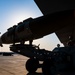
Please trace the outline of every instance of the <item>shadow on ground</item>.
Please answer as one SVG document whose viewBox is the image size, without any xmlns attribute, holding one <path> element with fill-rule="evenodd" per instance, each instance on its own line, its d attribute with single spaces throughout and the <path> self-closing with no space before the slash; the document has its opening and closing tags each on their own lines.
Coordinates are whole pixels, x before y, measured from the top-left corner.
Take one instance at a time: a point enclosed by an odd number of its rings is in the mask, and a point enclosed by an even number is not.
<svg viewBox="0 0 75 75">
<path fill-rule="evenodd" d="M 41 73 L 27 73 L 27 75 L 44 75 Z"/>
</svg>

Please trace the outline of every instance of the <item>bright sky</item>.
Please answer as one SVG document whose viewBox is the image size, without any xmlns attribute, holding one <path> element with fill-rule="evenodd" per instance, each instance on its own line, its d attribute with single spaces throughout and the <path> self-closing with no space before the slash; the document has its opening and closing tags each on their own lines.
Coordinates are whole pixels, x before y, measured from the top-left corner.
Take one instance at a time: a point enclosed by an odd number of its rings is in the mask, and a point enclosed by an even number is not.
<svg viewBox="0 0 75 75">
<path fill-rule="evenodd" d="M 9 27 L 10 27 L 14 25 L 18 25 L 16 24 L 30 17 L 35 18 L 43 15 L 35 3 L 34 0 L 0 0 L 0 31 L 2 35 Z M 50 50 L 51 50 L 55 47 L 56 47 L 58 43 L 61 44 L 62 47 L 62 45 L 56 35 L 53 33 L 53 34 L 46 36 L 40 39 L 34 41 L 33 43 L 37 45 L 40 44 L 40 47 L 43 48 Z M 2 48 L 0 48 L 0 51 L 9 51 L 9 45 L 4 45 L 4 47 Z"/>
</svg>

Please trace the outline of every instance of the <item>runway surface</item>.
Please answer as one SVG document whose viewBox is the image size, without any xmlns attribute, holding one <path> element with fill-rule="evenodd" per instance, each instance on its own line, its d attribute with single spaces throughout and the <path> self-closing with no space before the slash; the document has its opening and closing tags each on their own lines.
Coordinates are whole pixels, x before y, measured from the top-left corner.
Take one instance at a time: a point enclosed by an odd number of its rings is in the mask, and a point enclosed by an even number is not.
<svg viewBox="0 0 75 75">
<path fill-rule="evenodd" d="M 32 74 L 28 73 L 25 68 L 25 64 L 28 58 L 25 57 L 20 55 L 15 55 L 17 56 L 0 56 L 0 75 L 43 75 L 40 73 L 41 71 L 40 69 L 36 70 L 38 71 L 38 73 Z"/>
</svg>

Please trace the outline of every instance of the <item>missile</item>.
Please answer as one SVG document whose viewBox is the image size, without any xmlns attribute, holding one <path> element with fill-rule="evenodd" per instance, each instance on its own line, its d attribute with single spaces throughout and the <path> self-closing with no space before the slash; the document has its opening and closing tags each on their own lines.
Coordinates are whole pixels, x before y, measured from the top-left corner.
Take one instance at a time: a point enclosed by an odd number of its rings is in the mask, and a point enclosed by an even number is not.
<svg viewBox="0 0 75 75">
<path fill-rule="evenodd" d="M 0 45 L 3 44 L 10 44 L 19 43 L 19 42 L 23 44 L 25 41 L 29 41 L 31 45 L 32 43 L 32 41 L 36 39 L 42 38 L 42 37 L 57 31 L 69 25 L 75 24 L 74 23 L 75 19 L 74 21 L 74 10 L 65 10 L 63 11 L 57 12 L 50 14 L 46 15 L 36 18 L 32 19 L 34 18 L 29 18 L 23 21 L 24 22 L 17 23 L 19 24 L 12 26 L 14 27 L 11 27 L 8 29 L 7 30 L 1 37 L 0 39 L 1 41 Z"/>
</svg>

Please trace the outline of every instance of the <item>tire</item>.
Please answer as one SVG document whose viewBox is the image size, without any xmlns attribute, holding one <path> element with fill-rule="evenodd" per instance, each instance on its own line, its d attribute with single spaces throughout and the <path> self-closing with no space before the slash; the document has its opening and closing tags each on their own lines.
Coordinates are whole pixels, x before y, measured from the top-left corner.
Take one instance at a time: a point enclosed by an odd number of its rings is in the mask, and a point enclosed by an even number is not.
<svg viewBox="0 0 75 75">
<path fill-rule="evenodd" d="M 36 59 L 29 59 L 26 63 L 26 68 L 29 73 L 33 73 L 37 70 L 39 63 L 40 62 Z"/>
</svg>

